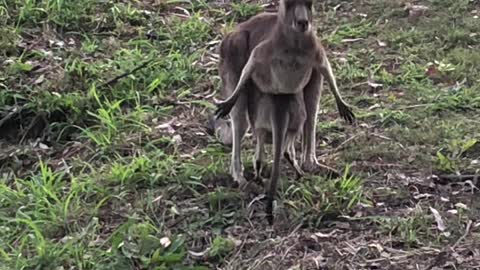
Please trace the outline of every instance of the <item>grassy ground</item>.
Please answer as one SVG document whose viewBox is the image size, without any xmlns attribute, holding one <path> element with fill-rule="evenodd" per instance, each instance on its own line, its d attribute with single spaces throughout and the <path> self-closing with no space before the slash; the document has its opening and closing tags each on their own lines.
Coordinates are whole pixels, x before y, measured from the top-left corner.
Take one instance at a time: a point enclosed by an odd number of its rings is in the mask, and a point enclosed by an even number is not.
<svg viewBox="0 0 480 270">
<path fill-rule="evenodd" d="M 206 131 L 207 121 L 218 86 L 216 47 L 224 31 L 265 8 L 256 2 L 224 4 L 229 1 L 188 1 L 0 0 L 0 269 L 468 269 L 480 268 L 480 199 L 475 176 L 480 168 L 480 68 L 480 3 L 475 0 L 435 0 L 414 1 L 428 7 L 426 13 L 417 17 L 408 15 L 407 1 L 383 0 L 344 1 L 334 0 L 317 2 L 317 31 L 326 45 L 345 99 L 356 107 L 359 126 L 349 126 L 339 119 L 331 95 L 325 90 L 318 125 L 318 155 L 324 163 L 342 170 L 349 170 L 352 176 L 326 180 L 322 175 L 310 175 L 295 182 L 291 170 L 284 176 L 277 203 L 277 222 L 273 228 L 267 226 L 262 198 L 239 192 L 228 175 L 229 149 L 216 142 Z M 247 171 L 251 171 L 252 142 L 247 138 L 244 154 Z M 132 73 L 128 72 L 143 63 L 144 67 Z"/>
</svg>

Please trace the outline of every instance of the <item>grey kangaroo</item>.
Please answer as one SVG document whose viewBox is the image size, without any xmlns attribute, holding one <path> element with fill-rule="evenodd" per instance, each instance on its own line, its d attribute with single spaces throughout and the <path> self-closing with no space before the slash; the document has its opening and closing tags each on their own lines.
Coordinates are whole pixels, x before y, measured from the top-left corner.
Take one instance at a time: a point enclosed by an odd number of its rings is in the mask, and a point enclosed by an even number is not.
<svg viewBox="0 0 480 270">
<path fill-rule="evenodd" d="M 231 118 L 232 161 L 230 170 L 233 177 L 241 186 L 248 185 L 244 177 L 240 153 L 241 149 L 241 141 L 250 123 L 255 135 L 257 143 L 254 164 L 256 176 L 260 175 L 263 156 L 263 147 L 266 135 L 271 132 L 273 139 L 273 165 L 267 193 L 267 216 L 269 223 L 273 224 L 273 201 L 280 172 L 280 161 L 283 154 L 299 174 L 304 173 L 296 162 L 294 144 L 296 137 L 302 134 L 302 166 L 308 170 L 319 164 L 316 159 L 315 150 L 315 126 L 324 76 L 327 81 L 334 96 L 341 117 L 350 123 L 354 123 L 355 117 L 350 107 L 341 97 L 329 62 L 324 49 L 312 30 L 312 0 L 281 0 L 278 12 L 260 14 L 241 24 L 224 38 L 220 46 L 220 60 L 219 71 L 223 85 L 221 95 L 225 100 L 217 104 L 217 121 L 229 114 Z M 223 141 L 227 143 L 228 137 L 223 135 Z"/>
</svg>

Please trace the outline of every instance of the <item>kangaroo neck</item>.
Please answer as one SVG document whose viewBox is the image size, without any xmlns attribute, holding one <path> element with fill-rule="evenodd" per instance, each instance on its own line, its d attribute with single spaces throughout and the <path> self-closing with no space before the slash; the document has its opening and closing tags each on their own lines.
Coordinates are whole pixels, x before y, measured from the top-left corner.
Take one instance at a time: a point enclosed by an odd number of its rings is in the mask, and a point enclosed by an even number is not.
<svg viewBox="0 0 480 270">
<path fill-rule="evenodd" d="M 312 32 L 304 33 L 298 32 L 294 30 L 290 26 L 285 24 L 279 19 L 277 19 L 277 23 L 275 28 L 272 34 L 272 38 L 275 43 L 287 49 L 302 50 L 308 50 L 314 48 L 315 41 Z"/>
</svg>

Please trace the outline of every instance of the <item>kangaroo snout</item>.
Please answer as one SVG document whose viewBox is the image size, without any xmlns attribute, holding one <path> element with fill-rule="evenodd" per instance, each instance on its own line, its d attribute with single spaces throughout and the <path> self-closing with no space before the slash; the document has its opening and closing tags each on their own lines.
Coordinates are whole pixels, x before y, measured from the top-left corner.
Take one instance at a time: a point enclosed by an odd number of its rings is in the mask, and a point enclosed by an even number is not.
<svg viewBox="0 0 480 270">
<path fill-rule="evenodd" d="M 306 7 L 302 5 L 300 5 L 295 8 L 294 15 L 295 19 L 294 20 L 294 27 L 297 31 L 301 32 L 305 32 L 308 31 L 310 24 L 308 15 L 308 11 Z"/>
<path fill-rule="evenodd" d="M 296 21 L 296 27 L 298 30 L 298 31 L 302 32 L 306 32 L 308 30 L 309 24 L 308 20 L 302 19 Z"/>
</svg>

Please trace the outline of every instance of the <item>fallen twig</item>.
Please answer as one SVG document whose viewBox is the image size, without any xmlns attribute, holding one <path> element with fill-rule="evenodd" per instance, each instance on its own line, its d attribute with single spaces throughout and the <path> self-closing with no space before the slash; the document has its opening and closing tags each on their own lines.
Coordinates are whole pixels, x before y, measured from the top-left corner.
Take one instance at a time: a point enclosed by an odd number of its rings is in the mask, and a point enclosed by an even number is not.
<svg viewBox="0 0 480 270">
<path fill-rule="evenodd" d="M 467 237 L 470 232 L 473 221 L 471 220 L 469 220 L 466 227 L 465 232 L 455 243 L 452 247 L 451 249 L 453 250 Z"/>
<path fill-rule="evenodd" d="M 141 69 L 144 68 L 154 60 L 151 59 L 144 62 L 130 71 L 125 72 L 115 77 L 100 85 L 100 87 L 110 86 L 114 84 L 121 79 L 127 76 L 132 74 Z"/>
<path fill-rule="evenodd" d="M 430 264 L 430 266 L 426 268 L 426 270 L 430 270 L 437 266 L 444 264 L 444 260 L 445 261 L 448 254 L 446 251 L 441 251 L 435 258 L 432 264 Z"/>
<path fill-rule="evenodd" d="M 428 103 L 426 104 L 420 104 L 404 106 L 397 109 L 399 110 L 404 110 L 417 108 L 428 107 L 434 105 L 434 103 Z"/>
<path fill-rule="evenodd" d="M 23 134 L 22 138 L 21 138 L 19 143 L 22 144 L 25 140 L 27 136 L 32 130 L 34 126 L 38 123 L 40 119 L 44 121 L 44 123 L 47 123 L 47 121 L 45 118 L 45 113 L 41 112 L 34 117 L 29 125 Z M 43 128 L 42 131 L 44 130 Z"/>
<path fill-rule="evenodd" d="M 241 245 L 239 247 L 237 251 L 234 255 L 230 260 L 230 262 L 233 262 L 240 256 L 242 250 L 246 243 L 246 241 L 248 237 L 248 235 L 245 235 L 241 241 Z M 230 264 L 232 263 L 228 263 Z"/>
<path fill-rule="evenodd" d="M 327 151 L 320 156 L 320 157 L 329 155 L 336 152 L 340 150 L 347 145 L 347 144 L 355 139 L 361 135 L 365 134 L 364 133 L 360 133 L 352 136 L 343 142 L 338 146 L 335 148 L 331 150 Z"/>
<path fill-rule="evenodd" d="M 444 183 L 448 181 L 449 182 L 462 182 L 470 180 L 474 182 L 472 183 L 478 183 L 478 179 L 480 179 L 480 175 L 478 174 L 458 175 L 453 174 L 451 175 L 434 175 L 433 178 L 435 178 L 441 182 Z"/>
<path fill-rule="evenodd" d="M 383 135 L 374 133 L 369 133 L 370 136 L 371 134 L 371 136 L 386 140 L 391 141 L 392 141 L 392 139 Z"/>
</svg>

